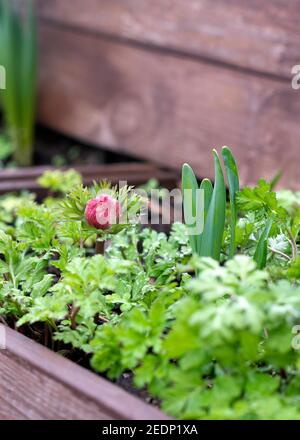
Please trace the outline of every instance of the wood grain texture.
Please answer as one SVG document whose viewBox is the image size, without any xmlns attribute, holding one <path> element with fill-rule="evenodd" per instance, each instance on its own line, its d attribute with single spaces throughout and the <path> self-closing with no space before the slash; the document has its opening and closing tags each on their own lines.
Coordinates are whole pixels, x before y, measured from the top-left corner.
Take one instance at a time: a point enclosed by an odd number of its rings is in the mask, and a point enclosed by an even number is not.
<svg viewBox="0 0 300 440">
<path fill-rule="evenodd" d="M 87 165 L 71 167 L 82 175 L 82 180 L 85 185 L 90 185 L 95 181 L 106 180 L 115 185 L 125 181 L 129 185 L 138 186 L 146 183 L 149 180 L 155 177 L 162 187 L 173 189 L 179 179 L 179 173 L 168 170 L 163 170 L 152 164 L 144 163 L 133 163 L 121 163 L 105 165 Z M 0 170 L 0 194 L 4 194 L 10 192 L 16 192 L 24 190 L 28 190 L 36 193 L 39 198 L 48 195 L 47 190 L 38 184 L 37 179 L 46 171 L 56 170 L 56 167 L 46 166 L 36 166 L 24 168 Z M 59 168 L 63 171 L 69 168 Z"/>
<path fill-rule="evenodd" d="M 290 78 L 292 66 L 299 63 L 300 41 L 300 0 L 151 0 L 73 0 L 37 0 L 38 13 L 41 18 L 78 27 L 82 29 L 128 39 L 138 42 L 183 52 L 195 56 L 203 57 L 257 71 Z"/>
<path fill-rule="evenodd" d="M 75 31 L 60 29 L 50 24 L 42 24 L 40 28 L 41 45 L 40 56 L 40 93 L 39 118 L 46 125 L 86 141 L 106 146 L 113 150 L 122 151 L 178 169 L 186 161 L 191 163 L 199 176 L 213 176 L 211 149 L 225 144 L 231 147 L 239 163 L 242 183 L 253 183 L 260 177 L 271 178 L 280 167 L 286 172 L 281 183 L 295 188 L 299 187 L 300 170 L 296 159 L 299 149 L 298 140 L 300 136 L 300 93 L 291 88 L 289 81 L 277 81 L 231 70 L 218 68 L 209 64 L 131 47 L 94 36 L 81 34 Z"/>
<path fill-rule="evenodd" d="M 119 162 L 121 163 L 107 164 L 99 164 L 75 165 L 72 167 L 59 167 L 59 168 L 49 165 L 42 165 L 23 168 L 8 168 L 0 170 L 0 182 L 4 181 L 25 179 L 35 179 L 41 176 L 46 171 L 60 170 L 65 171 L 69 169 L 73 169 L 79 172 L 83 177 L 83 178 L 92 176 L 95 180 L 99 175 L 98 179 L 110 178 L 111 176 L 114 180 L 120 175 L 121 177 L 136 176 L 140 177 L 142 175 L 147 177 L 154 173 L 161 177 L 174 175 L 174 173 L 160 169 L 154 164 L 142 162 Z"/>
<path fill-rule="evenodd" d="M 119 419 L 138 420 L 142 419 L 157 420 L 169 419 L 162 412 L 138 399 L 116 386 L 94 374 L 10 329 L 7 329 L 7 348 L 0 351 L 0 419 L 7 419 L 50 420 L 55 419 L 76 420 Z"/>
</svg>

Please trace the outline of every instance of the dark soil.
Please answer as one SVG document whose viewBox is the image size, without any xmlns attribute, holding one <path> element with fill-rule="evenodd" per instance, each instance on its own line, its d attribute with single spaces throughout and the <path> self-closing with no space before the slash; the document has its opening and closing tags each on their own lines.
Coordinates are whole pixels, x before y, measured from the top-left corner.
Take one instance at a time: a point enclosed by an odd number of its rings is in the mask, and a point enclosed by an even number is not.
<svg viewBox="0 0 300 440">
<path fill-rule="evenodd" d="M 109 151 L 107 149 L 93 145 L 84 143 L 50 129 L 43 126 L 38 126 L 36 130 L 36 141 L 34 159 L 34 165 L 52 165 L 56 166 L 94 164 L 102 164 L 126 162 L 138 162 L 138 160 L 129 156 Z"/>
</svg>

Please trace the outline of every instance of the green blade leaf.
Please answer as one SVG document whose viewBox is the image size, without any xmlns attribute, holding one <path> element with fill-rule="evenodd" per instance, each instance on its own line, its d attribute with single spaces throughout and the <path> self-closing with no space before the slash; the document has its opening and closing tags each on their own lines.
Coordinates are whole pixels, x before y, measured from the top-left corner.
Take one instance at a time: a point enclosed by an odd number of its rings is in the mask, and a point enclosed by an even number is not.
<svg viewBox="0 0 300 440">
<path fill-rule="evenodd" d="M 283 170 L 279 170 L 273 177 L 270 182 L 270 190 L 273 191 L 277 185 L 278 183 L 281 179 L 283 175 Z"/>
<path fill-rule="evenodd" d="M 267 243 L 270 232 L 273 222 L 273 217 L 270 217 L 267 222 L 265 227 L 259 239 L 254 256 L 254 259 L 257 264 L 258 269 L 261 269 L 265 268 L 267 260 Z"/>
<path fill-rule="evenodd" d="M 23 37 L 21 42 L 22 60 L 20 98 L 20 105 L 22 110 L 21 114 L 22 138 L 22 143 L 20 147 L 22 150 L 20 153 L 25 165 L 29 165 L 32 161 L 33 145 L 33 136 L 35 116 L 36 84 L 37 47 L 36 38 L 36 30 L 34 10 L 32 0 L 28 1 L 26 22 L 23 27 Z"/>
<path fill-rule="evenodd" d="M 237 212 L 236 195 L 240 188 L 239 183 L 239 178 L 237 166 L 231 150 L 225 146 L 222 150 L 222 155 L 225 167 L 228 182 L 230 198 L 231 219 L 230 224 L 231 231 L 230 246 L 229 255 L 231 259 L 234 255 L 236 250 L 236 241 L 235 237 L 237 217 Z"/>
<path fill-rule="evenodd" d="M 20 59 L 19 43 L 21 40 L 21 28 L 20 23 L 17 19 L 13 9 L 13 5 L 7 0 L 2 0 L 2 27 L 1 58 L 3 61 L 6 71 L 6 88 L 3 93 L 3 108 L 5 116 L 5 120 L 11 137 L 15 145 L 18 144 L 18 134 L 20 130 L 20 110 L 18 107 L 18 94 L 20 85 L 19 68 L 18 64 Z"/>
<path fill-rule="evenodd" d="M 6 125 L 6 129 L 13 145 L 15 160 L 22 166 L 30 165 L 32 157 L 35 110 L 36 74 L 36 54 L 37 50 L 35 20 L 33 4 L 32 0 L 28 0 L 27 16 L 24 24 L 21 17 L 19 16 L 14 4 L 11 0 L 0 0 L 0 23 L 1 27 L 0 32 L 0 61 L 4 66 L 6 70 L 6 89 L 1 92 L 2 101 L 1 101 Z"/>
<path fill-rule="evenodd" d="M 223 237 L 225 222 L 226 200 L 226 189 L 222 170 L 218 154 L 217 154 L 216 150 L 213 150 L 215 167 L 215 184 L 203 232 L 202 237 L 201 250 L 200 255 L 211 257 L 217 260 L 220 259 L 221 248 Z"/>
<path fill-rule="evenodd" d="M 192 230 L 195 225 L 190 223 L 191 217 L 196 217 L 196 209 L 197 205 L 196 200 L 197 195 L 198 183 L 194 173 L 192 169 L 188 164 L 184 164 L 182 168 L 182 186 L 183 200 L 184 218 L 188 229 L 189 235 L 190 244 L 193 252 L 196 253 L 198 248 L 198 236 L 192 234 Z"/>
<path fill-rule="evenodd" d="M 200 189 L 204 191 L 204 216 L 203 220 L 205 226 L 205 223 L 211 200 L 213 192 L 213 187 L 211 181 L 206 178 L 202 180 L 200 187 Z M 200 254 L 201 251 L 202 233 L 199 235 L 198 244 L 198 253 Z"/>
</svg>

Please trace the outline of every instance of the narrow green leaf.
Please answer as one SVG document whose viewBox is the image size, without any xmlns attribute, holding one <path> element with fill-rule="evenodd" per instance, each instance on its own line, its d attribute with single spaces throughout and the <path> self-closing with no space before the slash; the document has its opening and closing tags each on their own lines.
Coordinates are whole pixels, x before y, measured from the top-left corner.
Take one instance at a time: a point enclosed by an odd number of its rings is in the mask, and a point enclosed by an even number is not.
<svg viewBox="0 0 300 440">
<path fill-rule="evenodd" d="M 226 200 L 226 190 L 223 173 L 218 155 L 215 149 L 213 150 L 215 167 L 215 183 L 207 216 L 202 236 L 201 250 L 200 255 L 211 257 L 219 261 L 223 237 L 225 222 Z"/>
<path fill-rule="evenodd" d="M 270 190 L 273 191 L 282 177 L 283 175 L 283 170 L 279 170 L 273 177 L 270 182 Z"/>
<path fill-rule="evenodd" d="M 192 230 L 195 226 L 195 224 L 190 224 L 191 218 L 196 216 L 196 209 L 197 205 L 196 200 L 197 195 L 198 183 L 194 173 L 192 169 L 188 164 L 184 164 L 182 168 L 182 185 L 183 201 L 184 217 L 187 227 L 189 231 L 189 238 L 191 247 L 193 252 L 196 253 L 198 248 L 198 236 L 192 234 Z"/>
<path fill-rule="evenodd" d="M 36 75 L 36 63 L 37 43 L 34 10 L 32 0 L 28 0 L 28 5 L 26 18 L 24 22 L 15 8 L 14 2 L 10 0 L 0 0 L 0 23 L 1 27 L 0 32 L 0 61 L 4 66 L 6 70 L 6 89 L 1 92 L 1 102 L 7 131 L 14 148 L 14 153 L 15 159 L 19 165 L 23 166 L 30 165 L 32 157 L 35 113 Z"/>
<path fill-rule="evenodd" d="M 21 113 L 22 141 L 20 148 L 22 148 L 21 155 L 24 161 L 24 165 L 28 165 L 32 162 L 33 144 L 33 134 L 35 117 L 36 85 L 37 46 L 36 41 L 36 29 L 34 12 L 32 0 L 28 0 L 28 4 L 26 20 L 22 30 L 22 41 L 20 42 L 22 55 L 22 60 L 20 98 Z"/>
<path fill-rule="evenodd" d="M 273 217 L 270 217 L 267 222 L 263 231 L 259 239 L 254 256 L 254 260 L 256 261 L 258 269 L 264 269 L 266 265 L 267 259 L 267 243 L 270 232 L 273 222 Z"/>
<path fill-rule="evenodd" d="M 200 189 L 204 191 L 204 201 L 203 224 L 205 227 L 205 223 L 211 200 L 213 192 L 213 187 L 211 181 L 206 178 L 202 180 L 200 187 Z M 199 235 L 198 242 L 198 253 L 200 254 L 201 251 L 202 233 Z"/>
<path fill-rule="evenodd" d="M 237 212 L 236 195 L 240 188 L 239 183 L 239 178 L 237 166 L 231 150 L 225 146 L 222 150 L 222 155 L 224 162 L 228 183 L 230 199 L 231 219 L 230 223 L 231 231 L 230 246 L 229 255 L 231 259 L 234 255 L 236 250 L 236 238 L 235 240 L 237 217 Z"/>
</svg>

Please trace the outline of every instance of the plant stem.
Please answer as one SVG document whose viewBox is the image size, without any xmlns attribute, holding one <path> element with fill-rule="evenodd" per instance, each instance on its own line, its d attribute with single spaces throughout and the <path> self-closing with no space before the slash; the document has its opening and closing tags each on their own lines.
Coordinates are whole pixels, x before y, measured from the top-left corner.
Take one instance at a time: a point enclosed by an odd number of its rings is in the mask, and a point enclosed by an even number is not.
<svg viewBox="0 0 300 440">
<path fill-rule="evenodd" d="M 44 340 L 44 344 L 47 348 L 48 347 L 49 339 L 49 328 L 47 322 L 45 322 L 44 325 L 44 335 L 45 335 Z"/>
<path fill-rule="evenodd" d="M 99 319 L 104 322 L 109 322 L 109 318 L 108 320 L 105 316 L 99 315 Z"/>
<path fill-rule="evenodd" d="M 14 154 L 14 159 L 20 167 L 27 167 L 32 165 L 32 152 L 30 151 L 16 151 Z"/>
<path fill-rule="evenodd" d="M 71 310 L 70 314 L 71 326 L 72 330 L 75 330 L 77 326 L 76 321 L 76 317 L 80 309 L 80 307 L 78 306 L 76 307 L 75 308 L 73 304 Z"/>
<path fill-rule="evenodd" d="M 13 287 L 16 289 L 17 288 L 15 275 L 14 272 L 13 265 L 11 259 L 11 257 L 9 263 L 9 268 L 11 279 L 13 283 Z"/>
<path fill-rule="evenodd" d="M 296 258 L 298 255 L 298 249 L 296 241 L 290 229 L 287 230 L 287 231 L 290 238 L 292 248 L 292 252 L 293 258 Z"/>
<path fill-rule="evenodd" d="M 269 250 L 273 253 L 277 254 L 281 256 L 289 261 L 292 259 L 286 254 L 281 251 L 275 249 L 271 247 L 269 247 Z"/>
<path fill-rule="evenodd" d="M 0 323 L 1 321 L 3 325 L 7 325 L 7 323 L 4 317 L 2 316 L 0 316 Z"/>
<path fill-rule="evenodd" d="M 96 240 L 95 250 L 96 254 L 99 254 L 104 255 L 105 251 L 105 241 L 102 241 Z"/>
</svg>

